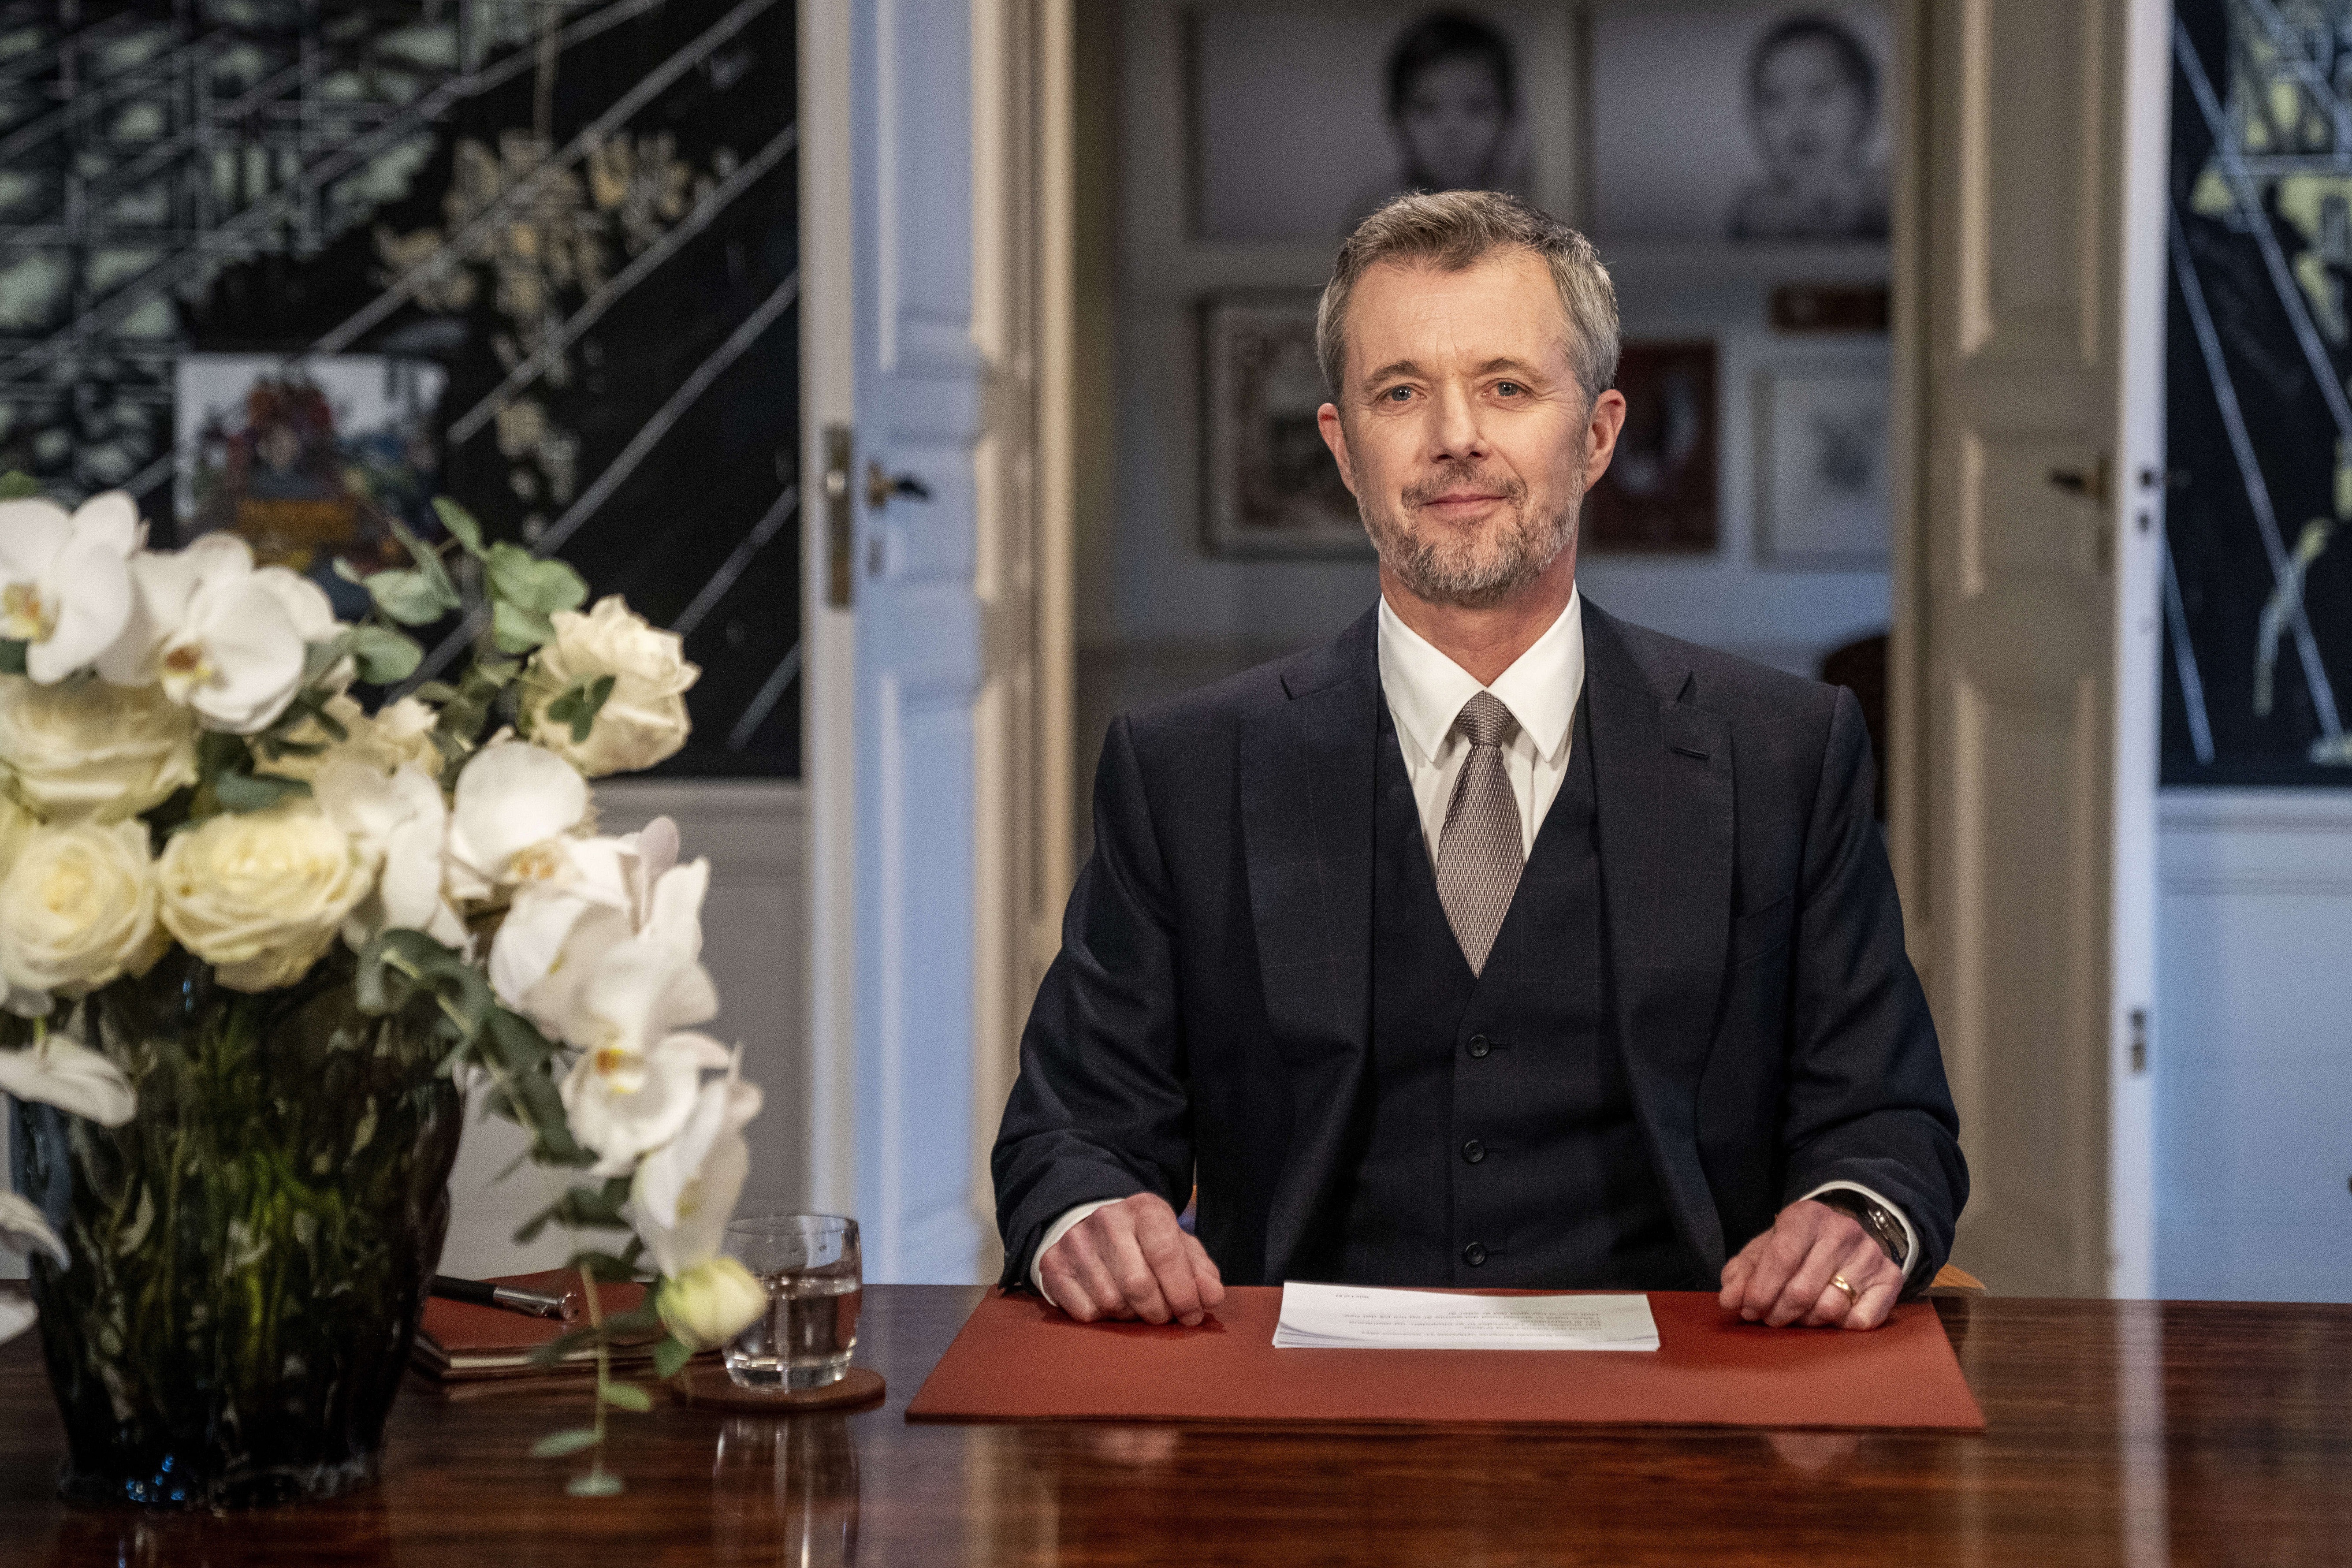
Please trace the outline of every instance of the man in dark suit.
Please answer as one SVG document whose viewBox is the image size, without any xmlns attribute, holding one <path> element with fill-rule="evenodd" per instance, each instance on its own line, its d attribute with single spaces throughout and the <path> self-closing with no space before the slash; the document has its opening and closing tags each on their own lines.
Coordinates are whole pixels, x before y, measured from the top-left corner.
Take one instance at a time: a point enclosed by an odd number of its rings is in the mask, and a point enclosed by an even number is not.
<svg viewBox="0 0 2352 1568">
<path fill-rule="evenodd" d="M 1199 1321 L 1224 1283 L 1307 1279 L 1401 1285 L 1719 1289 L 1726 1307 L 1764 1322 L 1873 1328 L 1943 1262 L 1968 1184 L 1935 1032 L 1904 945 L 1897 896 L 1874 818 L 1869 745 L 1853 696 L 1618 622 L 1575 592 L 1575 526 L 1581 496 L 1607 467 L 1622 421 L 1613 291 L 1583 237 L 1510 196 L 1460 192 L 1400 197 L 1364 220 L 1342 248 L 1318 325 L 1329 403 L 1320 425 L 1381 556 L 1381 602 L 1333 642 L 1116 721 L 1107 739 L 1096 788 L 1097 847 L 1070 899 L 1062 951 L 1039 991 L 993 1159 L 1008 1286 L 1034 1286 L 1075 1317 Z M 1175 1214 L 1198 1182 L 1195 1235 Z"/>
</svg>

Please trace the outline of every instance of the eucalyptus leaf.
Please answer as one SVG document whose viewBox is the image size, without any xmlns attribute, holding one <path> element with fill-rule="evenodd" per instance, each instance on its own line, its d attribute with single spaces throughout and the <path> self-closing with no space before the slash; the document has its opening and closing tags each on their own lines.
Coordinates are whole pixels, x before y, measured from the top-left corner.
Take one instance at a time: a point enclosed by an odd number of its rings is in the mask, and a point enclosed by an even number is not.
<svg viewBox="0 0 2352 1568">
<path fill-rule="evenodd" d="M 527 1019 L 503 1007 L 493 1007 L 483 1018 L 482 1037 L 489 1054 L 493 1054 L 516 1072 L 536 1071 L 545 1066 L 555 1055 L 555 1046 Z"/>
<path fill-rule="evenodd" d="M 222 811 L 241 814 L 269 809 L 293 797 L 310 795 L 312 790 L 306 781 L 273 776 L 225 772 L 213 780 L 214 798 Z"/>
<path fill-rule="evenodd" d="M 404 625 L 418 626 L 434 624 L 459 606 L 459 601 L 445 581 L 437 585 L 425 574 L 415 570 L 388 570 L 369 574 L 363 581 L 376 606 L 386 617 Z"/>
<path fill-rule="evenodd" d="M 0 501 L 37 498 L 42 494 L 40 481 L 20 470 L 12 470 L 0 477 Z"/>
<path fill-rule="evenodd" d="M 446 529 L 469 554 L 480 559 L 485 552 L 480 524 L 467 510 L 450 498 L 436 496 L 433 500 L 434 510 Z"/>
<path fill-rule="evenodd" d="M 27 643 L 20 640 L 0 640 L 0 675 L 22 675 L 26 673 Z"/>
<path fill-rule="evenodd" d="M 442 681 L 425 681 L 415 687 L 410 694 L 425 703 L 436 707 L 446 704 L 457 698 L 458 691 L 457 688 Z"/>
<path fill-rule="evenodd" d="M 545 1458 L 564 1457 L 595 1446 L 603 1440 L 601 1436 L 594 1428 L 577 1428 L 547 1435 L 533 1444 L 530 1451 L 532 1458 Z"/>
<path fill-rule="evenodd" d="M 357 662 L 360 679 L 370 684 L 383 685 L 404 679 L 421 665 L 424 650 L 416 640 L 387 627 L 363 624 L 351 629 L 349 651 Z"/>
<path fill-rule="evenodd" d="M 383 940 L 387 962 L 436 995 L 445 1012 L 468 1040 L 478 1038 L 486 1016 L 495 1006 L 495 996 L 485 976 L 458 954 L 425 933 L 409 930 L 385 931 Z"/>
<path fill-rule="evenodd" d="M 331 562 L 331 568 L 336 576 L 346 582 L 355 584 L 364 585 L 366 574 L 352 564 L 348 559 L 339 556 Z"/>
<path fill-rule="evenodd" d="M 599 1469 L 573 1478 L 567 1485 L 566 1491 L 571 1496 L 587 1498 L 620 1495 L 625 1489 L 623 1480 L 618 1475 Z"/>
<path fill-rule="evenodd" d="M 693 1349 L 674 1337 L 667 1337 L 656 1346 L 654 1353 L 654 1367 L 658 1377 L 667 1380 L 673 1377 L 687 1365 L 695 1352 Z"/>
<path fill-rule="evenodd" d="M 584 743 L 589 738 L 595 716 L 611 695 L 616 678 L 610 673 L 590 681 L 583 681 L 567 689 L 547 706 L 544 716 L 551 722 L 569 724 L 572 742 L 576 744 Z"/>
<path fill-rule="evenodd" d="M 496 644 L 502 651 L 518 654 L 528 652 L 552 639 L 554 631 L 551 622 L 546 615 L 523 607 L 507 599 L 497 599 L 493 607 L 493 634 Z"/>
<path fill-rule="evenodd" d="M 449 607 L 456 608 L 462 601 L 436 551 L 425 543 L 394 515 L 387 513 L 384 521 L 410 558 L 413 569 L 429 579 L 436 592 L 444 595 Z"/>
<path fill-rule="evenodd" d="M 491 547 L 485 561 L 490 587 L 494 596 L 543 615 L 575 608 L 587 598 L 587 584 L 571 565 L 557 558 L 542 558 L 514 543 L 502 542 Z"/>
<path fill-rule="evenodd" d="M 599 1394 L 604 1403 L 614 1407 L 636 1413 L 650 1413 L 651 1400 L 646 1390 L 633 1384 L 620 1383 L 608 1383 L 600 1388 Z"/>
</svg>

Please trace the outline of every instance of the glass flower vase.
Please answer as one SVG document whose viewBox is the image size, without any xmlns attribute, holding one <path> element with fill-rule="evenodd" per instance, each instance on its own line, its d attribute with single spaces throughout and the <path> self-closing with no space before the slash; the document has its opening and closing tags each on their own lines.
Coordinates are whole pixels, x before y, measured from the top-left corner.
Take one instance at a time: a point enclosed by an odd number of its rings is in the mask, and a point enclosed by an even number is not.
<svg viewBox="0 0 2352 1568">
<path fill-rule="evenodd" d="M 40 1256 L 31 1279 L 46 1360 L 69 1442 L 59 1489 L 69 1499 L 225 1509 L 334 1496 L 374 1479 L 382 1436 L 448 1223 L 447 1178 L 458 1147 L 463 1109 L 426 1019 L 363 1015 L 353 997 L 353 963 L 340 946 L 292 987 L 251 995 L 218 985 L 210 968 L 175 948 L 142 978 L 122 980 L 79 1002 L 65 1026 L 125 1071 L 138 1093 L 134 1118 L 114 1130 L 42 1104 L 15 1103 L 10 1144 L 14 1186 L 44 1210 L 73 1255 L 69 1268 Z M 7 1045 L 26 1044 L 28 1026 L 9 1019 Z"/>
</svg>

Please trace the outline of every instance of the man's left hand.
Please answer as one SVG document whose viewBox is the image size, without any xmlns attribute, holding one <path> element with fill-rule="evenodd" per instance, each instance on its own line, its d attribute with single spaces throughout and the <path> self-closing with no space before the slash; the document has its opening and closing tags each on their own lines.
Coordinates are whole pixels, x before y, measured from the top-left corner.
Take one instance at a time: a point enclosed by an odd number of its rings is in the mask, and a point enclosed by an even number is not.
<svg viewBox="0 0 2352 1568">
<path fill-rule="evenodd" d="M 1779 1327 L 1797 1323 L 1867 1331 L 1885 1321 L 1904 1285 L 1904 1274 L 1855 1217 L 1808 1198 L 1781 1210 L 1771 1229 L 1755 1237 L 1723 1268 L 1720 1305 L 1748 1320 Z M 1841 1277 L 1853 1294 L 1831 1282 Z"/>
</svg>

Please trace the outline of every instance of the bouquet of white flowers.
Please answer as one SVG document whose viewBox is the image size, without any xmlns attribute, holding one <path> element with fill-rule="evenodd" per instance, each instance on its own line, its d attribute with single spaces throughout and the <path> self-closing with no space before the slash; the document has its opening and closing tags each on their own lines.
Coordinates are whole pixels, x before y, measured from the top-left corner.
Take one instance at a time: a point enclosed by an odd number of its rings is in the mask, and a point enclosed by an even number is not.
<svg viewBox="0 0 2352 1568">
<path fill-rule="evenodd" d="M 527 1132 L 535 1161 L 578 1175 L 521 1237 L 551 1224 L 631 1232 L 625 1245 L 575 1254 L 587 1283 L 656 1274 L 642 1309 L 596 1318 L 597 1424 L 541 1445 L 551 1455 L 597 1447 L 605 1407 L 644 1408 L 644 1391 L 611 1379 L 601 1346 L 613 1334 L 663 1335 L 656 1361 L 665 1376 L 762 1311 L 763 1289 L 719 1244 L 749 1165 L 742 1131 L 761 1102 L 733 1052 L 697 1028 L 719 1010 L 699 952 L 708 862 L 684 861 L 667 818 L 624 837 L 598 834 L 588 778 L 656 764 L 684 744 L 693 664 L 616 596 L 582 613 L 587 587 L 569 565 L 483 536 L 461 508 L 435 503 L 450 539 L 436 552 L 394 522 L 409 564 L 361 576 L 372 611 L 345 623 L 320 585 L 218 533 L 155 552 L 128 496 L 103 494 L 69 514 L 10 475 L 0 498 L 0 1085 L 16 1099 L 15 1194 L 0 1193 L 0 1233 L 37 1250 L 34 1286 L 82 1495 L 219 1502 L 321 1494 L 365 1479 L 445 1226 L 458 1094 L 469 1087 Z M 350 692 L 411 680 L 424 654 L 409 632 L 460 614 L 480 630 L 466 668 L 369 711 Z M 308 1446 L 282 1436 L 298 1405 L 334 1430 Z M 0 1298 L 0 1340 L 32 1318 Z M 573 1489 L 618 1489 L 599 1461 Z"/>
</svg>

